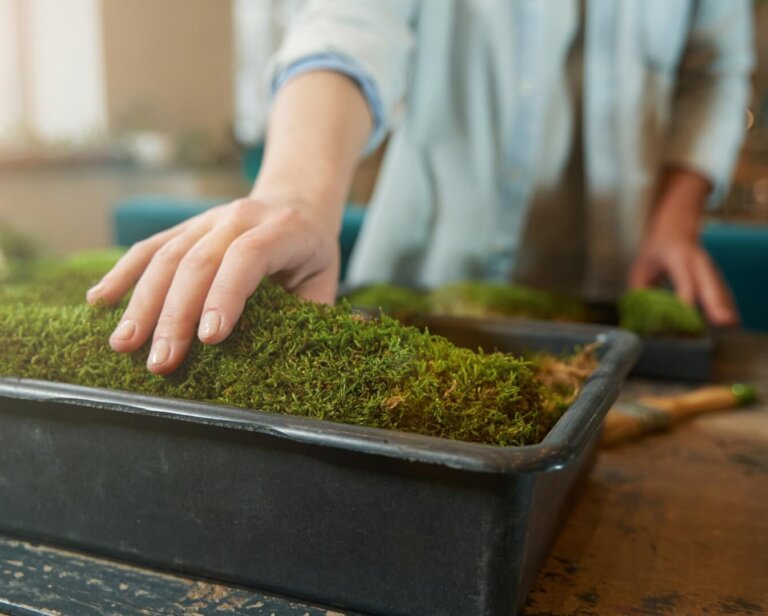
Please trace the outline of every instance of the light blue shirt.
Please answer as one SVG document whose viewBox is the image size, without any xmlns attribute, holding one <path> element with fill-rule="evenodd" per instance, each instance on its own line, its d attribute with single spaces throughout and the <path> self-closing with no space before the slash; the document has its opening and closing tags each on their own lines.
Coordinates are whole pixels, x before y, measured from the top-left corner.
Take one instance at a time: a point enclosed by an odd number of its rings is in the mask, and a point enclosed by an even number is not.
<svg viewBox="0 0 768 616">
<path fill-rule="evenodd" d="M 577 289 L 590 298 L 607 298 L 621 291 L 651 203 L 659 171 L 666 165 L 679 165 L 698 171 L 713 181 L 716 199 L 726 188 L 742 136 L 752 60 L 750 5 L 746 0 L 588 0 L 584 28 L 583 96 L 579 118 L 566 68 L 581 21 L 577 0 L 560 0 L 555 11 L 551 2 L 516 0 L 502 3 L 485 0 L 313 0 L 298 19 L 272 63 L 269 77 L 278 85 L 307 70 L 334 69 L 355 79 L 369 102 L 375 123 L 368 150 L 391 131 L 392 137 L 367 220 L 350 264 L 349 280 L 353 285 L 382 279 L 427 286 L 468 278 L 518 279 L 566 290 L 556 264 L 568 265 L 571 249 L 587 250 Z M 584 183 L 578 191 L 569 191 L 566 170 L 574 154 L 575 128 L 580 121 L 583 134 Z M 584 219 L 571 242 L 567 231 L 576 211 Z M 557 256 L 537 263 L 527 259 L 528 253 Z"/>
</svg>

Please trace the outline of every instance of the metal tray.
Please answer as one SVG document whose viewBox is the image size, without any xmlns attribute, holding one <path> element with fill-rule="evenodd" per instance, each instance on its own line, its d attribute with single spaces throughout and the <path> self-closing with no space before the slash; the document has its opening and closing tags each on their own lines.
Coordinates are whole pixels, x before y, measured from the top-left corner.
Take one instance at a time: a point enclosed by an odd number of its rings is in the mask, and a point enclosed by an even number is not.
<svg viewBox="0 0 768 616">
<path fill-rule="evenodd" d="M 148 565 L 228 581 L 369 613 L 426 616 L 508 615 L 519 609 L 593 461 L 601 422 L 639 350 L 634 335 L 603 327 L 438 319 L 429 328 L 466 345 L 492 347 L 507 351 L 538 349 L 561 352 L 595 340 L 602 342 L 599 365 L 576 401 L 540 445 L 500 448 L 274 414 L 37 381 L 0 379 L 0 531 L 20 537 L 38 539 Z"/>
</svg>

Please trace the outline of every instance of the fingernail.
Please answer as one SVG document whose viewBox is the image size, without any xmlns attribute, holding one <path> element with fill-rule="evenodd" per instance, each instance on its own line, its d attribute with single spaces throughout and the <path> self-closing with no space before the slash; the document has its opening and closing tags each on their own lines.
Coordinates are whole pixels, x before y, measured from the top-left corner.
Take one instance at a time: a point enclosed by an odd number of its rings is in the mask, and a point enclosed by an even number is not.
<svg viewBox="0 0 768 616">
<path fill-rule="evenodd" d="M 200 336 L 203 338 L 209 338 L 218 334 L 221 328 L 222 319 L 220 313 L 215 310 L 208 310 L 203 316 L 200 326 Z"/>
<path fill-rule="evenodd" d="M 97 298 L 102 294 L 105 289 L 104 283 L 98 283 L 91 288 L 87 291 L 86 296 L 87 301 L 92 301 Z"/>
<path fill-rule="evenodd" d="M 165 339 L 159 339 L 154 342 L 150 355 L 150 365 L 159 365 L 165 363 L 169 357 L 171 349 L 169 342 Z"/>
<path fill-rule="evenodd" d="M 133 337 L 136 331 L 137 325 L 135 321 L 131 319 L 127 319 L 119 324 L 112 334 L 111 338 L 117 340 L 127 340 Z"/>
</svg>

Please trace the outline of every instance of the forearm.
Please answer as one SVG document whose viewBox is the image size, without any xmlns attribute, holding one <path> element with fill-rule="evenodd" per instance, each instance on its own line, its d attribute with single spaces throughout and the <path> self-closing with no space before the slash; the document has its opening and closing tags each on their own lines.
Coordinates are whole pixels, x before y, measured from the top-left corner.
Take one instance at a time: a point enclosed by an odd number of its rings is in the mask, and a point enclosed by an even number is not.
<svg viewBox="0 0 768 616">
<path fill-rule="evenodd" d="M 277 94 L 269 122 L 263 166 L 252 192 L 253 197 L 273 197 L 300 204 L 314 219 L 338 226 L 354 170 L 372 129 L 372 118 L 365 98 L 355 83 L 347 77 L 328 71 L 318 71 L 300 75 L 283 86 Z"/>
</svg>

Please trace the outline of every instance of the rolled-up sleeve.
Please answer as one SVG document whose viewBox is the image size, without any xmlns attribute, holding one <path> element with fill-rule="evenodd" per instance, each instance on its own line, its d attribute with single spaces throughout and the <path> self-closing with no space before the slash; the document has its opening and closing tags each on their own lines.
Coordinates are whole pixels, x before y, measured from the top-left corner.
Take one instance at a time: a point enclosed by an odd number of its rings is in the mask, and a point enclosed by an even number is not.
<svg viewBox="0 0 768 616">
<path fill-rule="evenodd" d="M 296 18 L 283 43 L 270 62 L 267 75 L 271 93 L 295 76 L 314 70 L 333 70 L 347 76 L 357 83 L 368 102 L 373 120 L 373 130 L 366 149 L 371 152 L 398 122 L 406 95 L 409 59 L 413 45 L 413 23 L 418 2 L 412 0 L 311 0 Z"/>
<path fill-rule="evenodd" d="M 271 88 L 274 93 L 286 83 L 297 76 L 310 72 L 322 70 L 335 72 L 346 76 L 356 83 L 366 100 L 372 116 L 373 127 L 363 155 L 371 154 L 381 143 L 386 135 L 387 129 L 384 122 L 384 112 L 382 100 L 376 84 L 370 76 L 353 61 L 346 57 L 334 54 L 318 54 L 301 59 L 287 67 L 275 76 Z"/>
<path fill-rule="evenodd" d="M 672 119 L 667 150 L 667 162 L 697 171 L 709 178 L 714 187 L 711 204 L 721 200 L 727 188 L 744 134 L 750 90 L 750 74 L 754 65 L 752 13 L 751 3 L 746 0 L 702 0 L 696 4 L 687 45 L 679 68 L 678 85 L 672 111 Z"/>
</svg>

